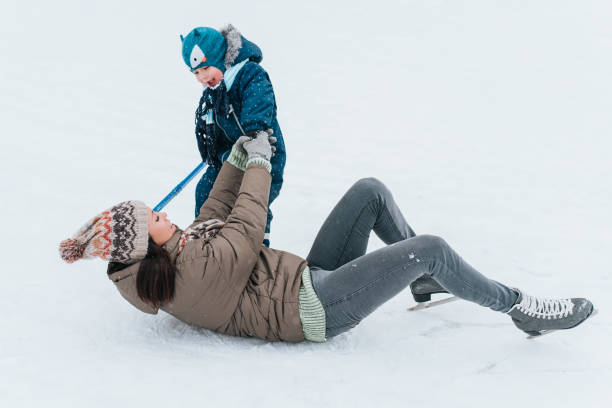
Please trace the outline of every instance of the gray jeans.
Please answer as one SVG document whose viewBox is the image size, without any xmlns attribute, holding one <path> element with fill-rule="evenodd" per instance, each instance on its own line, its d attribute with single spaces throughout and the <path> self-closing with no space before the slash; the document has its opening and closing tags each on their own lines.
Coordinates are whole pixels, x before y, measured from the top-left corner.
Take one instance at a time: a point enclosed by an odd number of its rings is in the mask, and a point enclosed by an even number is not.
<svg viewBox="0 0 612 408">
<path fill-rule="evenodd" d="M 311 271 L 314 288 L 326 312 L 326 336 L 332 337 L 355 327 L 359 322 L 418 278 L 425 275 L 430 276 L 453 295 L 502 312 L 509 310 L 517 299 L 517 294 L 509 288 L 482 275 L 467 263 L 441 238 L 430 235 L 416 235 L 407 223 L 386 186 L 376 179 L 370 178 L 360 180 L 352 186 L 332 211 L 319 231 L 307 258 Z M 371 230 L 388 246 L 365 255 Z"/>
</svg>

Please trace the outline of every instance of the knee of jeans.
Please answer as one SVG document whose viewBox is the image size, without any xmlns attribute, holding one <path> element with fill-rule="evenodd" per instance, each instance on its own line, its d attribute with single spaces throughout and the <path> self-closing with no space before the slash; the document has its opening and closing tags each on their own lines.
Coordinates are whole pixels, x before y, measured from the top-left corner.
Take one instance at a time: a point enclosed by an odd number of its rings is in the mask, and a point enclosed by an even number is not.
<svg viewBox="0 0 612 408">
<path fill-rule="evenodd" d="M 352 189 L 357 190 L 359 194 L 365 198 L 368 197 L 379 197 L 388 194 L 389 190 L 381 181 L 373 177 L 363 178 L 357 181 L 352 187 Z"/>
<path fill-rule="evenodd" d="M 449 247 L 446 241 L 442 238 L 434 235 L 424 234 L 411 239 L 417 240 L 418 244 L 422 251 L 432 255 L 437 258 L 439 254 L 446 252 Z M 424 256 L 424 254 L 421 255 Z"/>
</svg>

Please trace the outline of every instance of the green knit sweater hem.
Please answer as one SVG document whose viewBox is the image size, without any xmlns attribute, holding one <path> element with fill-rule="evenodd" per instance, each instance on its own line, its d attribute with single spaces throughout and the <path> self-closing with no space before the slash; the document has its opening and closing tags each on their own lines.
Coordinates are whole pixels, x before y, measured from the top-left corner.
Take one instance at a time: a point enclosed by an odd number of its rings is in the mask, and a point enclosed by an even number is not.
<svg viewBox="0 0 612 408">
<path fill-rule="evenodd" d="M 230 154 L 226 161 L 231 164 L 235 167 L 243 171 L 245 171 L 246 170 L 248 158 L 247 155 L 239 151 L 234 147 L 233 146 Z"/>
<path fill-rule="evenodd" d="M 325 334 L 326 330 L 326 318 L 324 309 L 312 285 L 310 269 L 307 266 L 302 272 L 302 280 L 299 291 L 298 301 L 300 318 L 302 323 L 302 330 L 306 340 L 314 342 L 326 342 Z"/>
<path fill-rule="evenodd" d="M 256 158 L 252 158 L 247 161 L 246 166 L 247 167 L 251 164 L 255 164 L 260 165 L 264 167 L 269 171 L 267 172 L 271 172 L 272 167 L 270 162 L 264 158 L 260 157 L 254 157 Z"/>
</svg>

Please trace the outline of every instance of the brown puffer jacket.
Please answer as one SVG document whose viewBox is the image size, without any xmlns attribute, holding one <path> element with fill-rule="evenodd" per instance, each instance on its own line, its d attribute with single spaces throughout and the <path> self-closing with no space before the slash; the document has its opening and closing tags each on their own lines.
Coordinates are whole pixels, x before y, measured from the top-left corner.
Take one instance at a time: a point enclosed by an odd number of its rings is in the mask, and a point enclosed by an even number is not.
<svg viewBox="0 0 612 408">
<path fill-rule="evenodd" d="M 178 269 L 173 301 L 160 308 L 166 312 L 187 323 L 235 336 L 252 336 L 272 341 L 300 342 L 304 340 L 298 307 L 298 295 L 301 282 L 301 273 L 306 266 L 306 260 L 292 254 L 263 246 L 264 233 L 271 176 L 265 168 L 251 163 L 245 172 L 226 162 L 222 167 L 215 183 L 194 224 L 214 218 L 224 220 L 226 224 L 215 237 L 206 242 L 203 238 L 189 241 L 179 253 L 178 242 L 183 231 L 177 230 L 165 246 Z M 111 263 L 108 268 L 109 277 L 115 284 L 122 296 L 137 308 L 146 313 L 156 314 L 158 310 L 139 299 L 136 287 L 136 278 L 140 262 L 130 265 Z"/>
</svg>

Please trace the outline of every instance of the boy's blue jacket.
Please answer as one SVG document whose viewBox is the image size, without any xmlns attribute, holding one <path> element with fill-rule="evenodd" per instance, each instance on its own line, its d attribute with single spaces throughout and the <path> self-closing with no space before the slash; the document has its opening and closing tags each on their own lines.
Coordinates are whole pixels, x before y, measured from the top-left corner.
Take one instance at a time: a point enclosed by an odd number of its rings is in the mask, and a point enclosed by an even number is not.
<svg viewBox="0 0 612 408">
<path fill-rule="evenodd" d="M 227 69 L 224 75 L 223 89 L 216 91 L 210 88 L 205 88 L 200 105 L 196 113 L 196 137 L 203 160 L 218 171 L 222 163 L 229 155 L 232 146 L 240 136 L 251 131 L 273 129 L 273 136 L 277 138 L 275 155 L 271 158 L 272 170 L 272 182 L 269 201 L 272 202 L 279 194 L 283 181 L 283 175 L 286 158 L 286 152 L 282 133 L 276 117 L 277 109 L 272 85 L 267 73 L 259 64 L 262 59 L 262 53 L 258 46 L 244 38 L 233 26 L 229 26 L 221 32 L 227 40 L 227 48 L 225 60 Z M 212 100 L 214 94 L 214 101 L 206 112 L 205 98 Z M 210 137 L 215 138 L 207 142 L 215 144 L 207 148 L 206 138 Z M 213 132 L 197 131 L 207 128 Z M 215 157 L 208 157 L 212 152 Z"/>
</svg>

